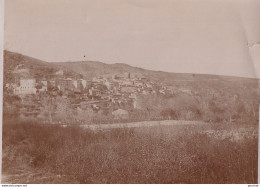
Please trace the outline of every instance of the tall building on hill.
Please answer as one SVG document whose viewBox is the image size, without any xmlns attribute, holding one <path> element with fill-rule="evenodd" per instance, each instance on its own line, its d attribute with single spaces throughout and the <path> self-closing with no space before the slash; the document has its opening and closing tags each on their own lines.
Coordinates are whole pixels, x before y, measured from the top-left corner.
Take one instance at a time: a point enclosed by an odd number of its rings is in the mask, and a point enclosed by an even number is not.
<svg viewBox="0 0 260 187">
<path fill-rule="evenodd" d="M 60 70 L 56 72 L 55 75 L 61 75 L 61 77 L 64 73 L 63 70 Z"/>
</svg>

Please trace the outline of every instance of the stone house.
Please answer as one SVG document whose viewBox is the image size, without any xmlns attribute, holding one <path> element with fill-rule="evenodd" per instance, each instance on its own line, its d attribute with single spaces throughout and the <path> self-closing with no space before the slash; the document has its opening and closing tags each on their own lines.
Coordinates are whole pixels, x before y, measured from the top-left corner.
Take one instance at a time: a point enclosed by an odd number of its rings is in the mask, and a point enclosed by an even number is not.
<svg viewBox="0 0 260 187">
<path fill-rule="evenodd" d="M 19 95 L 34 94 L 36 94 L 36 90 L 37 90 L 35 86 L 36 86 L 36 82 L 35 79 L 20 79 L 20 86 L 16 87 L 14 90 L 14 94 Z"/>
</svg>

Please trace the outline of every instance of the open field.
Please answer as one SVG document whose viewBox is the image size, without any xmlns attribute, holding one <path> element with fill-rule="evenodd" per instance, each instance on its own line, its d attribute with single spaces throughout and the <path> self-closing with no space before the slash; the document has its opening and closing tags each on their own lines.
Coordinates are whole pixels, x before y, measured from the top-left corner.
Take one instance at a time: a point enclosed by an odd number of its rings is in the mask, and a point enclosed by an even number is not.
<svg viewBox="0 0 260 187">
<path fill-rule="evenodd" d="M 89 129 L 83 129 L 78 126 L 69 126 L 65 128 L 57 125 L 41 125 L 36 122 L 19 122 L 5 121 L 3 127 L 3 183 L 257 183 L 258 126 L 254 124 L 237 123 L 215 124 L 158 125 L 135 128 L 116 128 L 93 131 Z"/>
</svg>

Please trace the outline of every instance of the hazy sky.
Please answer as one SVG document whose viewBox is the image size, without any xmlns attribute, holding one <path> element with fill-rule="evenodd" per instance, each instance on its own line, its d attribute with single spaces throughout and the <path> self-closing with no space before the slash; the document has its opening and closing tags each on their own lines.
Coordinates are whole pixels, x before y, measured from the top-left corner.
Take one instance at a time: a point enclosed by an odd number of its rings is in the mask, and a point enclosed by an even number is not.
<svg viewBox="0 0 260 187">
<path fill-rule="evenodd" d="M 252 45 L 260 42 L 260 0 L 254 0 L 6 0 L 5 5 L 5 22 L 4 45 L 5 49 L 52 62 L 59 61 L 71 61 L 94 60 L 110 63 L 123 63 L 154 70 L 161 70 L 171 72 L 219 74 L 251 77 L 260 76 L 260 44 Z"/>
</svg>

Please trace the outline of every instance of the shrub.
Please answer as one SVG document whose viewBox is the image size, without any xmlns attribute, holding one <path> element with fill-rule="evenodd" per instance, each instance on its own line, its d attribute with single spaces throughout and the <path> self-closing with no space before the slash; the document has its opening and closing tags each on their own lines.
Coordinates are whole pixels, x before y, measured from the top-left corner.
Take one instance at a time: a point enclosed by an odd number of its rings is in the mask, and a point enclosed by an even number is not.
<svg viewBox="0 0 260 187">
<path fill-rule="evenodd" d="M 21 123 L 13 122 L 4 122 L 3 131 L 3 172 L 10 172 L 11 168 L 15 168 L 24 166 L 40 171 L 58 174 L 65 177 L 71 183 L 257 183 L 257 138 L 247 138 L 243 141 L 237 142 L 233 141 L 229 138 L 223 139 L 217 139 L 212 136 L 204 134 L 192 127 L 169 127 L 164 131 L 163 127 L 152 128 L 146 132 L 145 129 L 114 129 L 103 131 L 97 131 L 83 130 L 77 126 L 69 126 L 65 128 L 60 126 L 52 125 L 41 125 L 36 122 L 25 122 Z M 229 129 L 223 126 L 221 129 Z M 210 126 L 206 128 L 215 129 Z M 45 183 L 50 182 L 46 179 Z"/>
</svg>

